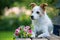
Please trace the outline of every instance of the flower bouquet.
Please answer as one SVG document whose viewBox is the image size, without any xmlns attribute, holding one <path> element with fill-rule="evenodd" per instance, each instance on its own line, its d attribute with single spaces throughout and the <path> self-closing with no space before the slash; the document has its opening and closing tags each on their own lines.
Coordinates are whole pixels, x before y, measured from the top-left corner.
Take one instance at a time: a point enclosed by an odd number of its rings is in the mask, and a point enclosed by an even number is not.
<svg viewBox="0 0 60 40">
<path fill-rule="evenodd" d="M 22 26 L 18 27 L 15 31 L 14 36 L 16 38 L 30 38 L 32 34 L 32 31 L 30 26 Z"/>
</svg>

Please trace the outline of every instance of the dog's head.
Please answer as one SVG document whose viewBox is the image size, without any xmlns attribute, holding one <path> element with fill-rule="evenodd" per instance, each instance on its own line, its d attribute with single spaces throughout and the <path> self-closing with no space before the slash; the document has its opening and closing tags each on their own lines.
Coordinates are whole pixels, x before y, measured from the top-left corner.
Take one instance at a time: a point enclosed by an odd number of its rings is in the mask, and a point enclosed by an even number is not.
<svg viewBox="0 0 60 40">
<path fill-rule="evenodd" d="M 31 3 L 32 10 L 31 19 L 34 20 L 38 19 L 43 16 L 44 16 L 45 12 L 44 14 L 45 11 L 45 7 L 47 6 L 46 2 L 45 4 L 40 4 L 42 5 L 38 6 L 34 3 Z"/>
</svg>

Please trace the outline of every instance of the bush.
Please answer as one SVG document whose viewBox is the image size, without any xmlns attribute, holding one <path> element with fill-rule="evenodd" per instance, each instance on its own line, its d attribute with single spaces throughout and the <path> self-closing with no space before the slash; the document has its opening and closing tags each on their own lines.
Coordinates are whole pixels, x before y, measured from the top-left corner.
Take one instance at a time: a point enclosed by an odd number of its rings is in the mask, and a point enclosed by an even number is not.
<svg viewBox="0 0 60 40">
<path fill-rule="evenodd" d="M 25 15 L 24 13 L 22 16 L 18 17 L 2 17 L 4 18 L 0 20 L 0 30 L 14 30 L 21 25 L 29 25 L 30 27 L 31 22 L 30 17 Z"/>
<path fill-rule="evenodd" d="M 24 14 L 21 14 L 23 15 L 19 17 L 20 25 L 25 25 L 26 27 L 26 25 L 30 26 L 31 22 L 30 17 Z"/>
</svg>

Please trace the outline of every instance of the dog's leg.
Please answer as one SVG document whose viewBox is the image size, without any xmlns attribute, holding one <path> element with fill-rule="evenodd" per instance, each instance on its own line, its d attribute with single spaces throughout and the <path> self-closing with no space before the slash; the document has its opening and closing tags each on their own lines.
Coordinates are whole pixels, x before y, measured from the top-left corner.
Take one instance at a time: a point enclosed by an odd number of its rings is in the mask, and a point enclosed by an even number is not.
<svg viewBox="0 0 60 40">
<path fill-rule="evenodd" d="M 49 37 L 50 35 L 48 31 L 48 27 L 44 26 L 42 30 L 43 33 L 37 36 L 40 37 Z"/>
<path fill-rule="evenodd" d="M 35 38 L 36 36 L 36 29 L 34 27 L 34 30 L 32 32 L 32 36 L 31 37 Z"/>
<path fill-rule="evenodd" d="M 32 36 L 31 37 L 35 38 L 35 34 L 36 33 L 32 32 Z"/>
<path fill-rule="evenodd" d="M 50 36 L 49 33 L 44 33 L 42 34 L 41 34 L 37 37 L 49 37 Z"/>
</svg>

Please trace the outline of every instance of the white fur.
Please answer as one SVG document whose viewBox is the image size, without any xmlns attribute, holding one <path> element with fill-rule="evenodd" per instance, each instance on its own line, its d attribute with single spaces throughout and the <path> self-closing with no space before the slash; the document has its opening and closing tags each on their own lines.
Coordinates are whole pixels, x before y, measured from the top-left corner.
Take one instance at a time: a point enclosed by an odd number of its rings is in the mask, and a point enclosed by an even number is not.
<svg viewBox="0 0 60 40">
<path fill-rule="evenodd" d="M 37 33 L 35 32 L 41 33 L 39 32 L 43 32 L 37 36 L 40 37 L 46 37 L 50 36 L 50 35 L 53 31 L 53 25 L 49 17 L 47 16 L 46 11 L 44 13 L 41 7 L 40 6 L 36 6 L 31 10 L 33 11 L 32 16 L 34 16 L 34 20 L 32 20 L 32 24 L 34 28 L 33 33 L 32 31 L 32 36 L 30 37 L 36 37 Z M 35 12 L 39 11 L 41 13 L 38 14 Z"/>
</svg>

